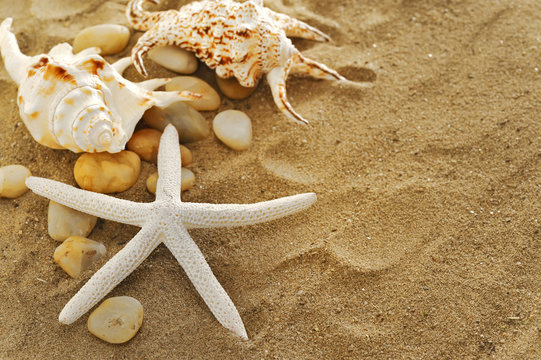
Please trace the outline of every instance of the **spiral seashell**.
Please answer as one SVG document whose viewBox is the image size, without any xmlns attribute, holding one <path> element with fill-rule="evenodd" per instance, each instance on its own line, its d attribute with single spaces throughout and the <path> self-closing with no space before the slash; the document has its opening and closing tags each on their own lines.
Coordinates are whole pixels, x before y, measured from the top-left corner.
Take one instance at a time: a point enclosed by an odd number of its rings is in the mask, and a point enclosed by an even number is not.
<svg viewBox="0 0 541 360">
<path fill-rule="evenodd" d="M 65 43 L 55 46 L 49 53 L 30 57 L 21 53 L 14 34 L 10 30 L 13 19 L 7 18 L 0 26 L 0 48 L 5 67 L 11 77 L 19 86 L 17 101 L 22 119 L 34 139 L 41 144 L 56 149 L 68 149 L 74 152 L 120 152 L 126 145 L 143 113 L 152 106 L 165 107 L 177 101 L 189 101 L 199 98 L 199 95 L 186 91 L 164 92 L 152 90 L 167 83 L 170 79 L 154 79 L 138 83 L 131 82 L 123 78 L 121 74 L 131 63 L 130 58 L 124 58 L 111 65 L 98 55 L 99 49 L 87 49 L 74 56 L 71 45 Z"/>
</svg>

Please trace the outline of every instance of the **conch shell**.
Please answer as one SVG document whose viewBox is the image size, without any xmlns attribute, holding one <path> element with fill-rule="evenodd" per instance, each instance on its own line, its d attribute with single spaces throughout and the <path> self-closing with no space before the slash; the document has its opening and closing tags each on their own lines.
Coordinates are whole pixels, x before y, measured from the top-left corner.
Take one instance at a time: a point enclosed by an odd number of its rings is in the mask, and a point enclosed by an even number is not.
<svg viewBox="0 0 541 360">
<path fill-rule="evenodd" d="M 121 151 L 133 133 L 135 127 L 145 111 L 153 106 L 165 107 L 175 102 L 198 99 L 200 95 L 189 92 L 170 92 L 150 91 L 166 83 L 170 79 L 154 79 L 138 83 L 131 82 L 123 78 L 121 74 L 132 62 L 129 58 L 122 59 L 112 65 L 108 64 L 99 54 L 99 48 L 87 49 L 75 55 L 70 44 L 64 43 L 55 46 L 49 53 L 30 57 L 21 53 L 14 35 L 11 31 L 12 18 L 6 18 L 0 26 L 0 45 L 2 58 L 7 71 L 13 80 L 19 87 L 17 99 L 21 117 L 34 139 L 41 144 L 56 149 L 68 149 L 74 152 L 106 152 L 115 153 Z"/>
<path fill-rule="evenodd" d="M 142 59 L 152 48 L 168 45 L 174 45 L 195 53 L 198 58 L 211 68 L 216 70 L 217 75 L 223 78 L 235 77 L 244 87 L 254 87 L 261 77 L 266 74 L 276 105 L 287 117 L 297 122 L 304 123 L 308 122 L 294 110 L 287 99 L 286 80 L 290 72 L 308 75 L 320 79 L 335 80 L 358 88 L 367 87 L 367 85 L 350 81 L 325 65 L 305 57 L 294 46 L 288 36 L 297 37 L 320 41 L 330 41 L 329 37 L 317 29 L 301 21 L 264 7 L 262 0 L 249 0 L 241 3 L 230 0 L 207 0 L 191 2 L 177 10 L 171 10 L 154 12 L 144 10 L 143 4 L 147 2 L 158 3 L 158 0 L 130 0 L 126 9 L 128 21 L 136 30 L 147 31 L 138 40 L 132 51 L 132 58 L 136 69 L 143 75 L 147 75 Z"/>
</svg>

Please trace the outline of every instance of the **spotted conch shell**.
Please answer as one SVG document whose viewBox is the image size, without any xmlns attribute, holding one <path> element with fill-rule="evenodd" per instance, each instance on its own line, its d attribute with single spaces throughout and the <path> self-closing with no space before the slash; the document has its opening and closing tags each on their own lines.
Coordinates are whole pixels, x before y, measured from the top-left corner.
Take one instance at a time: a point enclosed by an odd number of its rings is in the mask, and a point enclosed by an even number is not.
<svg viewBox="0 0 541 360">
<path fill-rule="evenodd" d="M 110 66 L 99 54 L 99 49 L 91 48 L 74 55 L 71 46 L 66 43 L 56 45 L 49 53 L 30 57 L 21 53 L 14 35 L 11 31 L 12 18 L 6 18 L 0 26 L 0 44 L 2 58 L 7 71 L 13 80 L 19 87 L 17 99 L 21 117 L 34 139 L 41 144 L 56 149 L 68 149 L 74 152 L 108 152 L 113 153 L 121 151 L 133 133 L 135 127 L 145 110 L 153 106 L 164 107 L 174 102 L 197 99 L 199 95 L 188 92 L 163 92 L 151 90 L 167 83 L 170 79 L 154 79 L 139 83 L 133 83 L 123 78 L 121 74 L 131 63 L 131 58 L 122 59 Z"/>
<path fill-rule="evenodd" d="M 153 12 L 145 11 L 142 6 L 146 2 L 158 3 L 158 0 L 130 0 L 126 12 L 129 21 L 134 28 L 146 32 L 132 49 L 132 57 L 135 67 L 143 75 L 147 74 L 141 57 L 153 48 L 166 45 L 175 45 L 193 52 L 222 78 L 235 77 L 242 86 L 254 87 L 261 77 L 266 74 L 276 104 L 285 115 L 295 121 L 306 123 L 308 122 L 296 113 L 288 101 L 286 91 L 286 80 L 290 71 L 308 75 L 321 79 L 331 79 L 358 86 L 364 86 L 349 81 L 335 71 L 324 65 L 304 57 L 293 45 L 287 36 L 298 37 L 320 41 L 329 41 L 329 37 L 312 26 L 283 14 L 277 13 L 263 6 L 262 0 L 251 0 L 240 3 L 230 0 L 209 0 L 192 2 L 176 10 Z"/>
</svg>

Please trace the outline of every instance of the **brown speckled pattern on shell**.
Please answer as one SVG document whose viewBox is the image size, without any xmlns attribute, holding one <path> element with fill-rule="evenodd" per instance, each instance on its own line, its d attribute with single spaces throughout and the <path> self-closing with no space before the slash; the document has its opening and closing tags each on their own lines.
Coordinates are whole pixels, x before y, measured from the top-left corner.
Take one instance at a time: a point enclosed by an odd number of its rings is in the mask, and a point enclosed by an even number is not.
<svg viewBox="0 0 541 360">
<path fill-rule="evenodd" d="M 76 152 L 118 152 L 122 150 L 145 110 L 155 105 L 166 106 L 179 100 L 192 100 L 200 96 L 187 92 L 159 92 L 149 91 L 166 83 L 170 79 L 156 79 L 137 84 L 129 81 L 122 77 L 121 73 L 131 62 L 129 58 L 122 59 L 110 66 L 98 53 L 99 49 L 95 48 L 86 49 L 73 55 L 72 47 L 65 43 L 57 45 L 47 54 L 42 54 L 30 57 L 21 53 L 15 36 L 11 31 L 12 18 L 7 18 L 0 24 L 0 49 L 6 69 L 12 78 L 19 85 L 17 100 L 20 116 L 33 138 L 42 145 L 57 149 L 66 149 Z"/>
<path fill-rule="evenodd" d="M 169 10 L 158 12 L 145 11 L 142 6 L 146 2 L 158 3 L 156 0 L 131 0 L 126 10 L 127 17 L 134 28 L 146 32 L 138 41 L 132 50 L 132 58 L 136 68 L 142 75 L 147 75 L 142 58 L 147 52 L 156 47 L 168 45 L 175 45 L 192 52 L 209 67 L 216 70 L 217 75 L 223 78 L 235 77 L 244 87 L 254 87 L 265 73 L 275 77 L 270 83 L 274 99 L 281 111 L 295 121 L 308 122 L 295 112 L 287 100 L 285 81 L 290 70 L 324 79 L 346 80 L 341 75 L 321 64 L 303 57 L 286 36 L 292 36 L 321 41 L 329 41 L 328 36 L 307 24 L 284 14 L 280 14 L 262 6 L 262 2 L 251 0 L 241 3 L 230 0 L 215 1 L 211 0 L 191 2 L 177 10 Z M 272 71 L 280 68 L 280 72 Z"/>
<path fill-rule="evenodd" d="M 191 3 L 182 7 L 179 11 L 171 10 L 157 13 L 161 16 L 150 16 L 139 23 L 133 24 L 136 29 L 150 29 L 147 33 L 143 35 L 134 48 L 132 54 L 138 54 L 145 53 L 155 47 L 162 45 L 175 45 L 193 52 L 222 78 L 236 77 L 243 86 L 254 87 L 263 74 L 280 65 L 278 61 L 282 42 L 290 43 L 283 30 L 276 26 L 270 17 L 266 16 L 264 9 L 250 2 L 238 3 L 231 1 L 204 1 Z M 140 69 L 143 74 L 145 69 Z"/>
</svg>

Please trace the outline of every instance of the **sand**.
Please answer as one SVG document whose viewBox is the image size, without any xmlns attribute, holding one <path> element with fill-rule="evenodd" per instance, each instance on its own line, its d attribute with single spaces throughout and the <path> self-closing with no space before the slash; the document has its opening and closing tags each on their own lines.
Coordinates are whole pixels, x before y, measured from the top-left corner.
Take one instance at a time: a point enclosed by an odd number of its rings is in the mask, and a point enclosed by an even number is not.
<svg viewBox="0 0 541 360">
<path fill-rule="evenodd" d="M 446 359 L 541 359 L 541 256 L 540 213 L 541 5 L 538 0 L 506 1 L 431 1 L 277 0 L 265 2 L 271 7 L 296 16 L 332 35 L 333 42 L 294 41 L 305 55 L 329 65 L 351 79 L 373 82 L 374 88 L 360 90 L 326 81 L 292 77 L 287 85 L 292 104 L 312 123 L 307 128 L 290 122 L 277 111 L 265 81 L 247 101 L 223 100 L 221 110 L 232 108 L 244 111 L 253 119 L 254 140 L 250 149 L 239 153 L 227 148 L 213 136 L 192 145 L 197 186 L 183 195 L 185 201 L 220 203 L 250 203 L 303 192 L 317 192 L 318 202 L 306 212 L 266 224 L 241 228 L 190 231 L 213 270 L 237 306 L 251 340 L 243 341 L 218 324 L 175 260 L 163 244 L 109 295 L 134 295 L 144 306 L 145 320 L 137 336 L 124 345 L 108 345 L 86 331 L 87 314 L 71 326 L 63 326 L 56 320 L 61 309 L 98 267 L 130 240 L 138 228 L 101 220 L 90 237 L 105 244 L 109 253 L 80 279 L 70 279 L 52 260 L 57 243 L 47 235 L 47 201 L 30 192 L 16 200 L 0 199 L 0 359 Z M 25 54 L 44 53 L 61 40 L 70 42 L 81 28 L 100 23 L 126 23 L 123 12 L 127 0 L 0 0 L 0 17 L 14 16 L 14 30 Z M 49 149 L 34 142 L 19 118 L 15 99 L 17 88 L 2 68 L 0 75 L 0 165 L 24 164 L 36 175 L 73 184 L 74 153 Z M 144 162 L 138 184 L 118 197 L 147 202 L 154 200 L 143 183 L 156 166 Z M 173 75 L 146 60 L 152 76 Z M 197 73 L 215 86 L 212 72 L 202 67 Z M 167 1 L 160 8 L 174 8 L 183 2 Z M 126 77 L 141 80 L 131 67 Z M 210 122 L 215 113 L 204 113 Z"/>
</svg>

